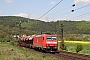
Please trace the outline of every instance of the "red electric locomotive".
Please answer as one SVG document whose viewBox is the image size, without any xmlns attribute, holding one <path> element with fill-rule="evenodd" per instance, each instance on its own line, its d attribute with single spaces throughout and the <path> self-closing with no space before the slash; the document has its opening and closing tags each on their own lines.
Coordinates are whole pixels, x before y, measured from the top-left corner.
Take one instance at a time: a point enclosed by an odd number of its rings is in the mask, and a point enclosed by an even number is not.
<svg viewBox="0 0 90 60">
<path fill-rule="evenodd" d="M 33 40 L 33 45 L 34 47 L 44 51 L 50 51 L 48 52 L 53 51 L 57 51 L 58 47 L 58 42 L 57 35 L 55 34 L 44 34 L 40 35 L 36 35 Z"/>
</svg>

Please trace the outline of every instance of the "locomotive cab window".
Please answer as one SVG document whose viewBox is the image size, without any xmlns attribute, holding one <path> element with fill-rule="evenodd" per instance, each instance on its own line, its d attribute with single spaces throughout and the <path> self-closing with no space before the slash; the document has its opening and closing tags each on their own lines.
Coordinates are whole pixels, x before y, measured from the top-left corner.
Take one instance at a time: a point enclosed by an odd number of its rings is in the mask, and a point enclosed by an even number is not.
<svg viewBox="0 0 90 60">
<path fill-rule="evenodd" d="M 47 36 L 46 39 L 49 40 L 56 40 L 56 36 Z"/>
</svg>

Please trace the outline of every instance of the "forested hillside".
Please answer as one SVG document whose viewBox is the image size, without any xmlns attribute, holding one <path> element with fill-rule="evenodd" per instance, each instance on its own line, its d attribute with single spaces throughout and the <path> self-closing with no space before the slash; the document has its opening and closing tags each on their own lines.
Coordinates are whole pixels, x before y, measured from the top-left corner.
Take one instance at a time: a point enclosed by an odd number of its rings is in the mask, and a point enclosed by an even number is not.
<svg viewBox="0 0 90 60">
<path fill-rule="evenodd" d="M 0 19 L 0 25 L 2 25 L 6 27 L 15 28 L 19 28 L 19 24 L 21 20 L 21 28 L 24 29 L 25 29 L 38 32 L 42 31 L 43 32 L 59 33 L 60 33 L 61 22 L 62 23 L 64 24 L 64 33 L 71 33 L 69 34 L 73 33 L 71 34 L 77 34 L 75 33 L 80 34 L 90 34 L 89 30 L 90 32 L 90 22 L 88 21 L 64 21 L 66 20 L 62 21 L 64 20 L 59 20 L 55 22 L 51 21 L 52 22 L 46 22 L 32 19 L 25 18 L 21 17 L 9 16 L 1 16 Z"/>
<path fill-rule="evenodd" d="M 42 32 L 54 33 L 59 34 L 61 33 L 61 23 L 63 23 L 64 27 L 63 26 L 64 32 L 64 34 L 90 34 L 90 22 L 88 21 L 71 21 L 59 20 L 55 22 L 54 21 L 48 22 L 41 21 L 33 19 L 23 18 L 23 17 L 9 16 L 0 16 L 0 32 L 3 34 L 1 34 L 0 35 L 1 38 L 1 35 L 3 35 L 2 37 L 3 39 L 5 35 L 5 39 L 7 35 L 7 38 L 15 34 L 19 34 L 20 32 L 20 26 L 19 25 L 21 20 L 21 33 L 24 34 L 29 34 L 27 35 L 34 34 L 40 34 L 42 30 Z"/>
</svg>

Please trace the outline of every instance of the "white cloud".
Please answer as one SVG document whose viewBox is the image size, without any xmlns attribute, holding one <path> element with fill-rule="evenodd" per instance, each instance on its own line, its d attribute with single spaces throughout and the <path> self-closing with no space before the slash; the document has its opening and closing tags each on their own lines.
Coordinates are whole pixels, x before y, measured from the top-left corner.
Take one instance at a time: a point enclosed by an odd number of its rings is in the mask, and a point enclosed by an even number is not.
<svg viewBox="0 0 90 60">
<path fill-rule="evenodd" d="M 90 3 L 90 0 L 74 0 L 74 3 L 77 4 L 84 4 L 82 3 L 86 4 L 84 3 Z"/>
<path fill-rule="evenodd" d="M 12 0 L 5 0 L 5 2 L 12 3 Z"/>
<path fill-rule="evenodd" d="M 30 15 L 30 18 L 38 19 L 40 17 L 37 15 Z"/>
<path fill-rule="evenodd" d="M 31 19 L 34 19 L 43 21 L 47 21 L 45 22 L 49 21 L 49 17 L 45 16 L 40 19 L 39 19 L 41 15 L 37 14 L 31 14 L 33 15 L 29 15 L 30 20 Z"/>
<path fill-rule="evenodd" d="M 34 19 L 38 20 L 47 21 L 45 22 L 49 21 L 49 17 L 45 16 L 43 18 L 39 19 L 41 15 L 37 14 L 30 14 L 32 15 L 28 14 L 20 13 L 16 15 L 11 15 L 14 16 L 18 16 L 28 18 L 29 16 L 30 19 Z"/>
<path fill-rule="evenodd" d="M 53 4 L 51 5 L 56 4 L 56 2 L 52 2 L 48 4 Z"/>
<path fill-rule="evenodd" d="M 20 13 L 16 15 L 13 16 L 16 16 L 27 17 L 28 15 L 29 14 Z"/>
</svg>

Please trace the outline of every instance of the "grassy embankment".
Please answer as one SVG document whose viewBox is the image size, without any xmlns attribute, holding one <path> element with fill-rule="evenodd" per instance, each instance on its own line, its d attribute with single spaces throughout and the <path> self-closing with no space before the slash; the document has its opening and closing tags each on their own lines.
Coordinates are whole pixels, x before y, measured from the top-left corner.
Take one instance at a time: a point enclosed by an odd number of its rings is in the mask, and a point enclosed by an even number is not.
<svg viewBox="0 0 90 60">
<path fill-rule="evenodd" d="M 44 54 L 40 54 L 33 52 L 31 52 L 23 47 L 12 46 L 10 43 L 0 43 L 0 60 L 61 60 L 52 56 L 47 56 Z"/>
</svg>

